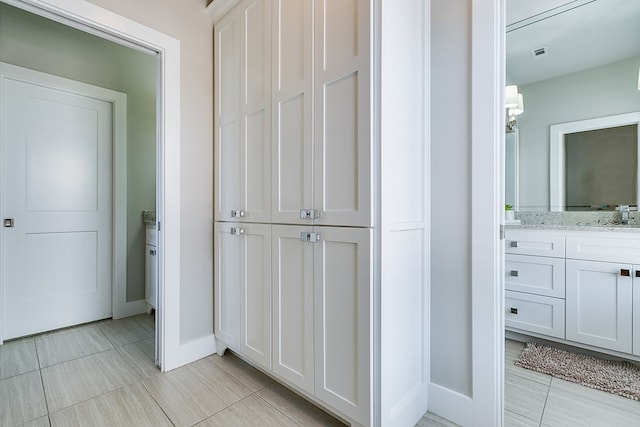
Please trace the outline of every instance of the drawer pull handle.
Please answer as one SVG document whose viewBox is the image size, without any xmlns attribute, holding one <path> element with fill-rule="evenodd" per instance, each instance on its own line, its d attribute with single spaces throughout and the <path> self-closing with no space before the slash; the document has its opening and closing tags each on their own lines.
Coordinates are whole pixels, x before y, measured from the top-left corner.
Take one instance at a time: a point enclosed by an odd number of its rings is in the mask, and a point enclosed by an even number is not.
<svg viewBox="0 0 640 427">
<path fill-rule="evenodd" d="M 635 273 L 635 277 L 640 278 L 640 270 L 636 270 Z"/>
<path fill-rule="evenodd" d="M 516 241 L 510 241 L 510 247 L 515 248 L 519 247 L 518 246 L 518 242 Z"/>
<path fill-rule="evenodd" d="M 620 272 L 621 276 L 628 277 L 630 277 L 630 270 L 628 269 L 621 269 Z"/>
<path fill-rule="evenodd" d="M 514 277 L 518 277 L 518 273 L 519 274 L 517 270 L 511 270 L 510 272 L 510 276 Z"/>
<path fill-rule="evenodd" d="M 518 308 L 511 307 L 510 309 L 510 313 L 513 314 L 517 315 L 518 313 Z"/>
</svg>

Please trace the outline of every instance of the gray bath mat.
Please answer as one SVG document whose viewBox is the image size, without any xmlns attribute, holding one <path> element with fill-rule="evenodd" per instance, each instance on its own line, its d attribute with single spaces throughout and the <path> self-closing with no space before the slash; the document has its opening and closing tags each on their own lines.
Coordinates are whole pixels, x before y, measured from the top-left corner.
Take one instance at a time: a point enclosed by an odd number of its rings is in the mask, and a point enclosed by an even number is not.
<svg viewBox="0 0 640 427">
<path fill-rule="evenodd" d="M 640 400 L 640 368 L 628 362 L 620 361 L 612 361 L 566 351 L 533 343 L 529 343 L 516 361 L 515 365 L 569 381 L 581 384 L 585 386 L 619 395 L 634 400 Z"/>
</svg>

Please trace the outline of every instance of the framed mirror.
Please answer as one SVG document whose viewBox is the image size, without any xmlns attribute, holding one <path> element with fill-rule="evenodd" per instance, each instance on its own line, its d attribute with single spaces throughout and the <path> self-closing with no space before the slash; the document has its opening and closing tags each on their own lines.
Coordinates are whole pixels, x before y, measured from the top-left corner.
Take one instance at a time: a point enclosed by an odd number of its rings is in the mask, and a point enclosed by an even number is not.
<svg viewBox="0 0 640 427">
<path fill-rule="evenodd" d="M 624 114 L 559 124 L 550 126 L 550 207 L 552 211 L 579 211 L 612 210 L 621 205 L 625 205 L 637 207 L 639 198 L 638 191 L 638 157 L 640 140 L 638 130 L 640 123 L 640 112 Z"/>
</svg>

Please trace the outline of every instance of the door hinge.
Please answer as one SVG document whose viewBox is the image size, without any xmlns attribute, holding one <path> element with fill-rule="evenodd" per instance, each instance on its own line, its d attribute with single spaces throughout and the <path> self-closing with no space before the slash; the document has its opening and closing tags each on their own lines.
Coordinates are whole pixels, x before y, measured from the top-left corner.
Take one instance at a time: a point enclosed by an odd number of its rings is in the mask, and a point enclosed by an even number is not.
<svg viewBox="0 0 640 427">
<path fill-rule="evenodd" d="M 505 226 L 504 224 L 500 224 L 499 229 L 499 239 L 501 240 L 505 240 Z"/>
<path fill-rule="evenodd" d="M 300 236 L 300 240 L 303 242 L 315 243 L 320 242 L 320 234 L 313 232 L 301 232 Z"/>
</svg>

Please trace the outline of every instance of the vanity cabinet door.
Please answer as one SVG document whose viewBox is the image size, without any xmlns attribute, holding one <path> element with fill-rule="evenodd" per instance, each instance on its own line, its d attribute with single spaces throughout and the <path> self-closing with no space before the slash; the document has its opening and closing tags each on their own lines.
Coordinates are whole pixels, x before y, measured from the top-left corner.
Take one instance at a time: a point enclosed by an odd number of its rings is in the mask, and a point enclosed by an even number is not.
<svg viewBox="0 0 640 427">
<path fill-rule="evenodd" d="M 626 264 L 576 260 L 568 259 L 566 263 L 566 339 L 626 353 L 632 353 L 632 279 L 633 265 Z"/>
</svg>

